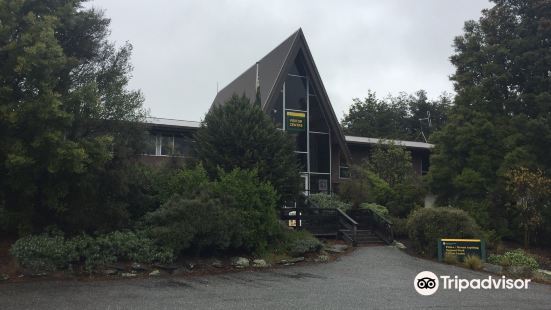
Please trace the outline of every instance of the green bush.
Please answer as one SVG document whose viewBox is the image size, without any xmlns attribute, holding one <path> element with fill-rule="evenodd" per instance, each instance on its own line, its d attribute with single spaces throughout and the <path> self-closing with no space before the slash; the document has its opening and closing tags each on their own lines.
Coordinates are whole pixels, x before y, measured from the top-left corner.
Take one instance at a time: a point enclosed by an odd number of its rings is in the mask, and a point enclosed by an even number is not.
<svg viewBox="0 0 551 310">
<path fill-rule="evenodd" d="M 229 173 L 220 171 L 220 179 L 203 185 L 202 190 L 193 200 L 176 194 L 159 209 L 147 215 L 145 219 L 146 229 L 149 235 L 158 242 L 173 249 L 178 254 L 188 250 L 198 253 L 208 251 L 221 251 L 233 249 L 238 249 L 252 252 L 265 250 L 269 242 L 278 238 L 281 232 L 276 211 L 277 194 L 270 184 L 258 181 L 255 171 L 248 171 L 237 169 Z"/>
<path fill-rule="evenodd" d="M 295 257 L 302 256 L 308 253 L 314 253 L 318 252 L 323 248 L 323 244 L 316 238 L 310 233 L 305 231 L 291 231 L 287 234 L 286 239 L 287 250 L 288 254 Z"/>
<path fill-rule="evenodd" d="M 355 207 L 359 207 L 360 204 L 365 202 L 382 204 L 386 204 L 394 195 L 394 193 L 387 182 L 377 176 L 374 172 L 370 171 L 368 166 L 365 163 L 360 166 L 352 166 L 352 178 L 341 183 L 339 187 L 339 192 L 342 198 L 347 202 L 351 203 Z"/>
<path fill-rule="evenodd" d="M 87 235 L 83 235 L 74 238 L 68 241 L 72 246 L 77 254 L 79 260 L 84 262 L 84 266 L 86 271 L 91 272 L 96 269 L 116 262 L 117 258 L 112 251 L 109 251 L 105 245 L 101 241 L 99 242 L 91 236 Z"/>
<path fill-rule="evenodd" d="M 465 211 L 457 209 L 445 207 L 446 208 L 425 208 L 414 211 L 409 218 L 407 224 L 408 234 L 414 250 L 421 254 L 434 257 L 437 251 L 437 240 L 440 238 L 480 238 L 482 233 L 479 227 L 476 223 L 473 218 L 468 215 Z"/>
<path fill-rule="evenodd" d="M 178 195 L 174 195 L 168 202 L 161 206 L 161 208 L 151 213 L 146 216 L 147 234 L 160 244 L 174 250 L 175 254 L 180 254 L 189 249 L 199 252 L 207 250 L 224 250 L 232 246 L 232 242 L 234 237 L 234 230 L 239 228 L 238 217 L 237 213 L 230 213 L 228 209 L 223 207 L 219 200 L 216 199 L 203 197 L 195 199 L 190 199 L 184 198 Z M 232 225 L 236 222 L 236 226 Z"/>
<path fill-rule="evenodd" d="M 30 236 L 19 239 L 12 245 L 10 252 L 16 259 L 21 266 L 35 272 L 44 272 L 53 271 L 66 268 L 69 264 L 77 258 L 77 254 L 71 244 L 66 243 L 64 238 L 60 236 L 35 235 L 37 236 Z"/>
<path fill-rule="evenodd" d="M 424 203 L 424 199 L 426 192 L 422 185 L 415 179 L 411 179 L 409 183 L 396 184 L 392 189 L 393 193 L 385 204 L 388 209 L 390 214 L 397 217 L 407 217 L 414 209 L 423 207 Z"/>
<path fill-rule="evenodd" d="M 385 218 L 389 218 L 389 212 L 387 208 L 378 204 L 374 203 L 364 203 L 360 205 L 360 209 L 367 209 L 371 210 L 381 216 Z"/>
<path fill-rule="evenodd" d="M 482 269 L 482 264 L 481 258 L 475 255 L 469 255 L 465 257 L 463 262 L 466 267 L 473 270 L 478 270 Z"/>
<path fill-rule="evenodd" d="M 54 271 L 67 268 L 71 262 L 83 261 L 87 271 L 91 271 L 100 267 L 119 261 L 132 261 L 144 263 L 158 262 L 165 263 L 173 261 L 173 255 L 170 250 L 156 246 L 152 240 L 133 232 L 114 232 L 109 234 L 95 237 L 84 235 L 78 236 L 71 239 L 66 239 L 61 236 L 54 236 L 42 235 L 25 237 L 16 241 L 12 247 L 11 252 L 21 266 L 36 272 Z"/>
<path fill-rule="evenodd" d="M 408 237 L 407 222 L 407 218 L 401 218 L 390 216 L 389 219 L 392 223 L 392 228 L 394 235 L 395 238 L 404 238 Z"/>
<path fill-rule="evenodd" d="M 532 257 L 528 255 L 521 249 L 515 249 L 517 250 L 507 252 L 502 255 L 492 255 L 487 258 L 489 263 L 501 265 L 506 267 L 511 266 L 521 266 L 528 267 L 533 271 L 538 269 L 539 265 L 537 261 Z"/>
<path fill-rule="evenodd" d="M 343 202 L 336 197 L 335 195 L 331 195 L 324 193 L 318 193 L 314 194 L 311 194 L 308 198 L 308 199 L 319 207 L 322 208 L 336 208 L 345 211 L 350 209 L 351 205 L 348 203 Z"/>
<path fill-rule="evenodd" d="M 446 253 L 444 256 L 443 261 L 447 264 L 451 265 L 455 265 L 459 262 L 457 256 L 452 254 Z"/>
</svg>

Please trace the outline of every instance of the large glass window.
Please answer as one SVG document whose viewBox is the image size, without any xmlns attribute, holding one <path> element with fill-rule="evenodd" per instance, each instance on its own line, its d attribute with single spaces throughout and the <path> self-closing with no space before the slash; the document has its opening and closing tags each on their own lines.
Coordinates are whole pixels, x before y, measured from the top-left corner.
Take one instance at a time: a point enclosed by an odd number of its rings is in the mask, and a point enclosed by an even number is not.
<svg viewBox="0 0 551 310">
<path fill-rule="evenodd" d="M 310 100 L 309 107 L 310 107 L 309 112 L 310 121 L 309 125 L 310 127 L 310 131 L 321 132 L 329 133 L 329 130 L 326 121 L 316 96 L 310 96 L 309 99 Z"/>
<path fill-rule="evenodd" d="M 161 135 L 163 136 L 159 137 L 161 140 L 161 146 L 160 155 L 168 156 L 173 154 L 173 145 L 174 147 L 173 140 L 173 136 L 171 135 Z"/>
<path fill-rule="evenodd" d="M 298 161 L 299 167 L 300 172 L 307 172 L 307 154 L 305 153 L 295 153 L 296 156 Z"/>
<path fill-rule="evenodd" d="M 307 152 L 307 138 L 306 131 L 302 132 L 294 133 L 289 132 L 290 136 L 292 136 L 295 140 L 295 150 L 298 151 L 303 152 Z"/>
<path fill-rule="evenodd" d="M 193 141 L 190 137 L 182 135 L 175 135 L 174 138 L 174 150 L 173 155 L 178 156 L 190 156 L 192 152 L 193 146 L 192 148 Z"/>
<path fill-rule="evenodd" d="M 288 76 L 285 83 L 285 108 L 288 109 L 306 111 L 307 109 L 307 79 L 303 77 Z"/>
<path fill-rule="evenodd" d="M 147 137 L 145 143 L 145 147 L 144 154 L 149 155 L 156 155 L 156 139 L 157 135 L 154 133 L 150 133 Z"/>
<path fill-rule="evenodd" d="M 310 172 L 329 173 L 330 171 L 330 153 L 329 134 L 324 134 L 310 133 Z"/>
</svg>

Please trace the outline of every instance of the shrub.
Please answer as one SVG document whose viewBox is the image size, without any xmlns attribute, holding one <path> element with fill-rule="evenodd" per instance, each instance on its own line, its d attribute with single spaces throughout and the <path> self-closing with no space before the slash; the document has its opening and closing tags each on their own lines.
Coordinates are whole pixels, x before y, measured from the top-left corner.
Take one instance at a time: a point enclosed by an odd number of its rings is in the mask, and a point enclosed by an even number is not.
<svg viewBox="0 0 551 310">
<path fill-rule="evenodd" d="M 304 255 L 308 253 L 315 253 L 320 251 L 323 246 L 321 242 L 310 233 L 305 231 L 290 231 L 286 237 L 287 250 L 290 255 L 295 257 Z"/>
<path fill-rule="evenodd" d="M 16 259 L 21 266 L 35 272 L 40 272 L 53 271 L 65 268 L 78 257 L 70 244 L 66 243 L 62 236 L 56 236 L 38 235 L 36 236 L 30 236 L 19 239 L 12 245 L 10 252 Z"/>
<path fill-rule="evenodd" d="M 416 180 L 418 179 L 411 179 L 409 183 L 403 183 L 395 185 L 392 189 L 394 194 L 388 200 L 385 205 L 388 209 L 390 214 L 397 217 L 406 217 L 416 208 L 424 207 L 424 199 L 426 192 L 421 183 Z"/>
<path fill-rule="evenodd" d="M 440 238 L 452 237 L 457 238 L 466 238 L 481 237 L 481 230 L 473 219 L 464 211 L 457 209 L 445 207 L 446 208 L 425 208 L 414 211 L 408 220 L 407 224 L 408 234 L 414 248 L 418 253 L 429 256 L 436 256 L 437 240 Z"/>
<path fill-rule="evenodd" d="M 445 254 L 443 260 L 446 264 L 454 265 L 458 263 L 458 259 L 456 255 L 454 255 L 447 253 L 449 254 Z"/>
<path fill-rule="evenodd" d="M 147 215 L 145 220 L 147 225 L 146 230 L 148 235 L 160 244 L 173 250 L 176 254 L 180 254 L 186 250 L 192 248 L 199 252 L 208 249 L 214 250 L 218 249 L 223 250 L 230 247 L 233 236 L 233 229 L 238 228 L 231 225 L 236 222 L 235 214 L 230 214 L 221 204 L 219 200 L 206 198 L 188 199 L 184 198 L 178 195 L 174 195 L 169 201 L 164 204 L 157 210 Z"/>
<path fill-rule="evenodd" d="M 181 253 L 186 250 L 192 250 L 196 252 L 213 251 L 220 251 L 232 249 L 238 249 L 252 252 L 265 250 L 269 242 L 278 238 L 281 231 L 276 212 L 277 194 L 270 184 L 259 181 L 255 171 L 248 171 L 236 169 L 229 173 L 221 171 L 219 180 L 204 185 L 203 190 L 196 198 L 190 199 L 175 195 L 159 209 L 147 215 L 145 219 L 147 233 L 158 242 L 173 249 L 177 253 Z"/>
<path fill-rule="evenodd" d="M 385 204 L 393 197 L 394 193 L 388 184 L 383 180 L 377 176 L 374 172 L 370 171 L 368 166 L 364 163 L 363 165 L 352 167 L 352 178 L 340 184 L 339 189 L 340 194 L 346 202 L 350 202 L 355 207 L 359 207 L 360 204 L 367 202 L 372 203 Z"/>
<path fill-rule="evenodd" d="M 317 193 L 315 194 L 311 194 L 308 198 L 308 199 L 319 207 L 322 208 L 336 208 L 345 211 L 350 209 L 351 205 L 340 200 L 335 196 L 324 193 Z"/>
<path fill-rule="evenodd" d="M 464 258 L 464 262 L 463 262 L 466 267 L 473 270 L 478 270 L 482 269 L 482 263 L 481 258 L 475 255 L 468 255 Z"/>
<path fill-rule="evenodd" d="M 281 236 L 281 228 L 278 215 L 276 211 L 278 198 L 277 192 L 271 184 L 266 182 L 260 181 L 257 176 L 256 170 L 249 171 L 239 169 L 235 169 L 231 172 L 227 173 L 220 172 L 219 180 L 214 183 L 213 190 L 214 197 L 220 199 L 222 205 L 229 209 L 230 217 L 228 218 L 234 220 L 228 224 L 235 228 L 234 244 L 241 244 L 239 247 L 247 251 L 261 251 L 265 250 L 269 242 L 273 241 Z"/>
<path fill-rule="evenodd" d="M 387 208 L 383 206 L 373 203 L 364 203 L 360 205 L 360 209 L 367 209 L 371 210 L 381 216 L 385 218 L 388 218 L 389 216 L 389 212 Z"/>
<path fill-rule="evenodd" d="M 117 257 L 111 252 L 107 250 L 105 246 L 94 238 L 88 235 L 82 235 L 69 240 L 75 250 L 78 256 L 79 260 L 83 261 L 85 269 L 89 272 L 91 272 L 97 268 L 111 264 L 117 261 Z"/>
<path fill-rule="evenodd" d="M 16 258 L 20 265 L 35 272 L 55 271 L 67 268 L 71 262 L 83 261 L 87 271 L 91 271 L 99 267 L 113 263 L 119 260 L 130 260 L 145 263 L 157 262 L 166 263 L 172 261 L 173 253 L 165 248 L 161 248 L 155 245 L 152 240 L 132 232 L 114 232 L 109 234 L 95 237 L 83 235 L 66 240 L 61 236 L 54 236 L 42 235 L 25 237 L 16 241 L 12 247 L 11 254 Z"/>
<path fill-rule="evenodd" d="M 394 235 L 394 237 L 399 238 L 404 238 L 408 236 L 407 224 L 407 220 L 406 218 L 402 218 L 390 216 L 389 218 L 392 223 L 392 228 Z"/>
<path fill-rule="evenodd" d="M 507 252 L 502 255 L 491 255 L 488 259 L 489 263 L 501 265 L 506 267 L 513 266 L 521 266 L 527 267 L 534 271 L 538 269 L 539 265 L 537 261 L 532 257 L 528 255 L 521 249 L 515 249 L 517 250 Z"/>
</svg>

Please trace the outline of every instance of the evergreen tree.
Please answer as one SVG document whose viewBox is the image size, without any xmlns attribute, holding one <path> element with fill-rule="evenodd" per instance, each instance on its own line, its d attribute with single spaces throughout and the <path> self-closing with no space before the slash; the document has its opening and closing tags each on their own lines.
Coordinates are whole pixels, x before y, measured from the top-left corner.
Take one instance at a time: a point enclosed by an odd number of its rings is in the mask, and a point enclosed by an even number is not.
<svg viewBox="0 0 551 310">
<path fill-rule="evenodd" d="M 490 219 L 487 228 L 495 228 L 506 234 L 506 227 L 519 231 L 515 211 L 505 207 L 511 198 L 505 189 L 504 175 L 510 169 L 520 166 L 550 172 L 551 160 L 551 77 L 551 2 L 547 0 L 494 0 L 495 6 L 483 12 L 479 21 L 466 21 L 463 34 L 454 40 L 455 53 L 450 59 L 457 69 L 452 78 L 456 92 L 455 103 L 446 127 L 435 136 L 436 147 L 431 158 L 430 183 L 433 191 L 438 194 L 441 203 L 451 203 L 460 206 L 478 204 L 479 210 L 474 211 L 483 218 Z M 551 217 L 547 221 L 551 225 Z"/>
<path fill-rule="evenodd" d="M 205 117 L 200 129 L 196 132 L 196 148 L 197 154 L 210 176 L 214 177 L 219 173 L 218 169 L 229 172 L 237 168 L 250 170 L 257 169 L 259 177 L 262 181 L 268 181 L 273 185 L 280 197 L 280 205 L 294 200 L 299 192 L 299 171 L 294 152 L 294 144 L 286 134 L 276 128 L 270 119 L 261 109 L 258 105 L 252 104 L 248 98 L 235 95 L 223 105 L 213 107 Z"/>
<path fill-rule="evenodd" d="M 125 160 L 137 144 L 135 123 L 143 118 L 142 97 L 140 93 L 126 90 L 130 69 L 129 59 L 132 47 L 128 44 L 119 49 L 107 41 L 109 20 L 96 10 L 83 8 L 81 0 L 67 1 L 52 0 L 38 1 L 17 1 L 7 0 L 0 2 L 0 173 L 0 211 L 9 216 L 9 223 L 27 231 L 48 225 L 73 223 L 75 227 L 82 228 L 79 221 L 92 220 L 88 215 L 116 221 L 122 210 L 116 196 L 126 189 L 121 174 Z"/>
<path fill-rule="evenodd" d="M 353 103 L 341 123 L 346 134 L 359 136 L 391 139 L 425 141 L 423 135 L 428 139 L 433 132 L 441 128 L 446 121 L 451 101 L 447 94 L 443 94 L 436 100 L 429 100 L 425 91 L 421 90 L 410 96 L 403 92 L 397 96 L 389 96 L 380 100 L 374 92 L 369 91 L 367 96 L 363 101 L 357 98 L 353 99 Z M 429 127 L 428 118 L 430 112 L 431 125 Z"/>
</svg>

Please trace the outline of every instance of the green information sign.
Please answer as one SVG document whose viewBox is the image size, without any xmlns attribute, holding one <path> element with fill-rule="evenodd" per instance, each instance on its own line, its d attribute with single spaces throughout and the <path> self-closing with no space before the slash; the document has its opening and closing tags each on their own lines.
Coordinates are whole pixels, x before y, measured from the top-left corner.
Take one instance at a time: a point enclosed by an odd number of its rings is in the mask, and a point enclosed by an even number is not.
<svg viewBox="0 0 551 310">
<path fill-rule="evenodd" d="M 287 111 L 286 114 L 286 130 L 289 131 L 305 131 L 306 129 L 306 114 L 305 112 L 301 112 Z"/>
<path fill-rule="evenodd" d="M 477 239 L 438 239 L 438 258 L 441 262 L 446 255 L 453 255 L 457 257 L 461 262 L 465 256 L 471 255 L 475 255 L 479 257 L 484 261 L 486 257 L 486 253 L 485 244 L 483 240 Z"/>
</svg>

